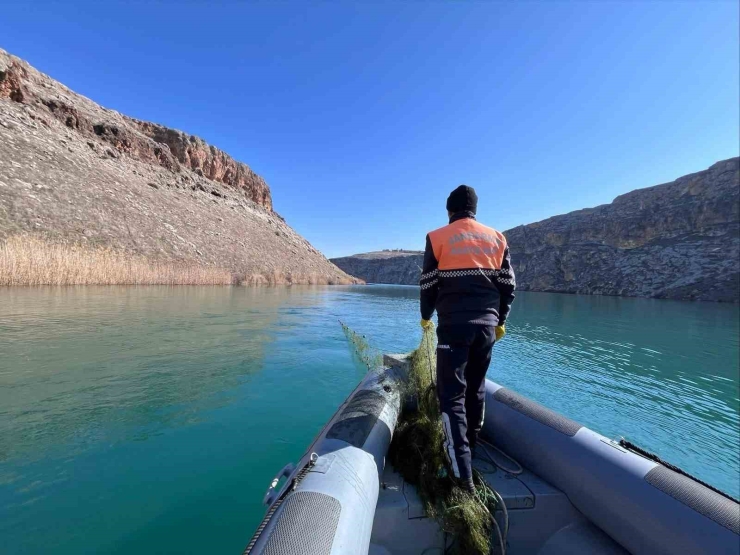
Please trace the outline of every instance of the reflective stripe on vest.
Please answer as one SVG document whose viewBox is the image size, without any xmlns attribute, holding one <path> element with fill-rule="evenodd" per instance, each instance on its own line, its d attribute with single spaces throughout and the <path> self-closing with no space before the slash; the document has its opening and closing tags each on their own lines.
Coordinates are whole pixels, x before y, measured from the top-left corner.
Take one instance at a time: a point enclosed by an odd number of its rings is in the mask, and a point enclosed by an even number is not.
<svg viewBox="0 0 740 555">
<path fill-rule="evenodd" d="M 480 269 L 487 270 L 497 270 L 501 268 L 507 243 L 503 234 L 470 218 L 456 221 L 429 234 L 430 239 L 440 273 L 446 270 Z"/>
</svg>

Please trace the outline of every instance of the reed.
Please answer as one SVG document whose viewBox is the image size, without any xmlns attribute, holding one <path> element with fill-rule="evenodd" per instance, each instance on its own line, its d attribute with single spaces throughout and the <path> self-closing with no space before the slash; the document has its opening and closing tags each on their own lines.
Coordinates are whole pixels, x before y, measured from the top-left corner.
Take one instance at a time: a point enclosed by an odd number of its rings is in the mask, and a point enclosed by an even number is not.
<svg viewBox="0 0 740 555">
<path fill-rule="evenodd" d="M 141 255 L 105 247 L 88 246 L 77 243 L 51 242 L 34 236 L 19 235 L 8 238 L 0 244 L 0 286 L 19 285 L 230 285 L 233 281 L 232 273 L 225 269 L 184 262 L 162 262 L 151 260 Z"/>
</svg>

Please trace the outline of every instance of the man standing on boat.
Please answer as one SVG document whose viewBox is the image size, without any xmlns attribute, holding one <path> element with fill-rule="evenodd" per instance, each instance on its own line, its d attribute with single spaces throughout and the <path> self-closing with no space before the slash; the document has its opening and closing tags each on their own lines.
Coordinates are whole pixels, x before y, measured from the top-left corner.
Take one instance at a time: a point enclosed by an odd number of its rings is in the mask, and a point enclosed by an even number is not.
<svg viewBox="0 0 740 555">
<path fill-rule="evenodd" d="M 515 280 L 506 239 L 503 234 L 476 221 L 478 195 L 472 187 L 461 185 L 452 192 L 446 202 L 450 224 L 427 234 L 423 269 L 420 284 L 421 325 L 425 330 L 433 328 L 431 320 L 434 310 L 438 312 L 437 390 L 445 435 L 445 447 L 453 474 L 468 491 L 474 490 L 470 455 L 483 424 L 485 393 L 485 376 L 490 363 L 493 345 L 505 335 L 505 322 L 514 298 Z"/>
</svg>

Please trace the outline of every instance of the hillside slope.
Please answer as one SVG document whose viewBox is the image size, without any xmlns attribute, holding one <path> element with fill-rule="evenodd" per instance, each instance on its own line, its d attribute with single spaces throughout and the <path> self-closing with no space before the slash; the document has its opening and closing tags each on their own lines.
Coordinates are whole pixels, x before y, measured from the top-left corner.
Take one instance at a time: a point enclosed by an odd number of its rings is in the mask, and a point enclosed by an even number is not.
<svg viewBox="0 0 740 555">
<path fill-rule="evenodd" d="M 738 157 L 714 164 L 707 170 L 679 178 L 673 182 L 630 192 L 616 198 L 612 203 L 559 216 L 506 231 L 517 279 L 517 288 L 522 290 L 737 302 L 740 296 L 740 169 Z M 374 282 L 418 284 L 419 268 L 413 273 L 410 257 L 379 257 L 377 253 L 333 259 L 338 266 L 358 277 Z"/>
<path fill-rule="evenodd" d="M 0 49 L 0 239 L 30 233 L 53 241 L 80 242 L 122 249 L 157 260 L 190 262 L 229 269 L 238 281 L 250 283 L 342 283 L 354 281 L 324 257 L 274 212 L 269 186 L 247 166 L 196 137 L 152 123 L 136 120 L 102 107 L 38 71 L 25 62 Z"/>
</svg>

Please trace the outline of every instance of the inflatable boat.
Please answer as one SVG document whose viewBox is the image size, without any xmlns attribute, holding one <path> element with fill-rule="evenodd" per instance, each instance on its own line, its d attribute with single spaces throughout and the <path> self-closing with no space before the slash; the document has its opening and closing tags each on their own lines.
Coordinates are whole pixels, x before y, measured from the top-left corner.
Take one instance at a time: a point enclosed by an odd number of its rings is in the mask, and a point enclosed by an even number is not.
<svg viewBox="0 0 740 555">
<path fill-rule="evenodd" d="M 492 446 L 481 459 L 477 454 L 473 465 L 503 500 L 509 522 L 504 549 L 508 555 L 615 555 L 740 554 L 740 506 L 736 500 L 626 444 L 609 439 L 500 385 L 487 380 L 485 418 L 482 436 Z M 266 515 L 243 553 L 247 555 L 443 555 L 451 544 L 435 520 L 426 517 L 419 495 L 385 461 L 400 409 L 402 387 L 409 368 L 404 355 L 385 355 L 383 370 L 369 373 L 344 402 L 298 463 L 285 466 L 265 494 Z"/>
</svg>

